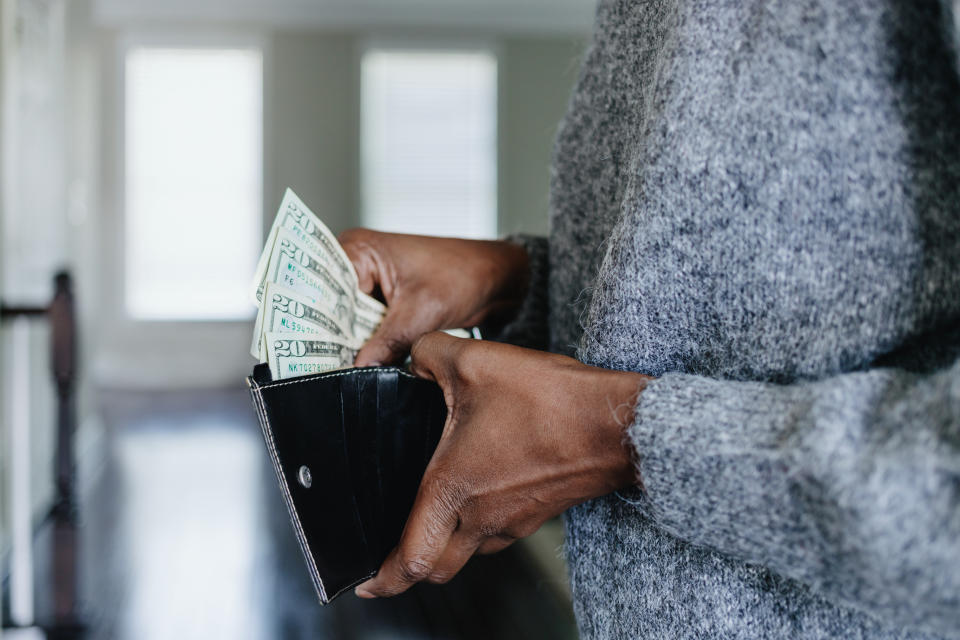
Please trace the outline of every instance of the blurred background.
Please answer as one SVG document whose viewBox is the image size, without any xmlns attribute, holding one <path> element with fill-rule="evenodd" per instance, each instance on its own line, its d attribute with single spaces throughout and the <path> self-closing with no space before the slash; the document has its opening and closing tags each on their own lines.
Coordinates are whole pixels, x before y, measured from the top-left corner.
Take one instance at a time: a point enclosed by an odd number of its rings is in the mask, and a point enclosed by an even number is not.
<svg viewBox="0 0 960 640">
<path fill-rule="evenodd" d="M 255 310 L 248 292 L 257 258 L 286 186 L 294 189 L 335 232 L 354 226 L 481 238 L 517 232 L 546 233 L 550 151 L 590 30 L 594 6 L 586 0 L 0 0 L 0 541 L 0 615 L 4 637 L 175 638 L 343 638 L 576 637 L 556 522 L 500 555 L 474 559 L 460 577 L 444 587 L 421 586 L 399 599 L 366 603 L 348 595 L 322 610 L 317 604 L 282 504 L 243 383 L 253 364 L 248 352 Z"/>
</svg>

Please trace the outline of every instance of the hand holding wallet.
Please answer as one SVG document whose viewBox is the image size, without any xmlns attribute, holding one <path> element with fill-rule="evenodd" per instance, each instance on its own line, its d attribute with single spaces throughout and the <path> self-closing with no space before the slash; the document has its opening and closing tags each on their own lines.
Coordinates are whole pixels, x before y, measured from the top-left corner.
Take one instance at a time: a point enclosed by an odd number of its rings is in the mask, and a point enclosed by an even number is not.
<svg viewBox="0 0 960 640">
<path fill-rule="evenodd" d="M 248 382 L 280 488 L 321 603 L 327 603 L 348 588 L 372 577 L 398 542 L 426 468 L 439 441 L 446 419 L 446 406 L 441 388 L 398 367 L 343 368 L 351 365 L 398 361 L 409 347 L 411 338 L 438 328 L 473 324 L 496 310 L 514 306 L 522 296 L 527 265 L 525 250 L 510 243 L 421 237 L 356 230 L 343 235 L 344 245 L 289 188 L 284 196 L 257 267 L 251 294 L 259 307 L 250 354 L 261 361 Z M 375 267 L 390 264 L 390 271 L 402 272 L 412 296 L 396 295 Z M 369 294 L 378 288 L 393 312 Z"/>
<path fill-rule="evenodd" d="M 289 515 L 321 604 L 326 604 L 346 590 L 372 577 L 398 542 L 424 472 L 439 441 L 446 418 L 446 404 L 439 386 L 396 367 L 368 367 L 342 370 L 284 380 L 272 380 L 267 365 L 260 364 L 248 379 L 252 398 Z"/>
</svg>

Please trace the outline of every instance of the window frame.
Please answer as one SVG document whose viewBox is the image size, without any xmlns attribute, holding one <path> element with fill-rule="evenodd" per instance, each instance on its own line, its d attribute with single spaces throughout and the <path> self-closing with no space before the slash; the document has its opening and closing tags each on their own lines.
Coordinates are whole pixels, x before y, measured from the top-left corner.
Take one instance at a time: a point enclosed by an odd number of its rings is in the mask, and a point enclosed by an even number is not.
<svg viewBox="0 0 960 640">
<path fill-rule="evenodd" d="M 366 54 L 372 51 L 421 52 L 431 53 L 448 52 L 484 52 L 491 56 L 495 65 L 494 104 L 493 157 L 494 162 L 491 187 L 493 194 L 493 228 L 495 236 L 500 233 L 500 211 L 502 207 L 500 185 L 501 146 L 500 141 L 501 128 L 502 68 L 503 60 L 502 51 L 498 40 L 474 34 L 464 34 L 460 37 L 454 36 L 432 36 L 417 33 L 402 35 L 374 35 L 360 41 L 356 55 L 355 70 L 358 109 L 357 120 L 357 215 L 361 224 L 366 224 L 367 209 L 364 168 L 363 61 Z"/>
<path fill-rule="evenodd" d="M 132 50 L 146 48 L 194 49 L 200 50 L 223 49 L 255 49 L 261 53 L 261 107 L 260 148 L 261 168 L 258 236 L 261 245 L 266 236 L 263 219 L 267 194 L 271 193 L 270 174 L 265 162 L 269 141 L 269 92 L 267 72 L 270 56 L 269 39 L 264 32 L 241 29 L 164 29 L 129 30 L 118 37 L 114 59 L 115 92 L 113 121 L 106 120 L 115 133 L 115 142 L 110 150 L 114 167 L 112 191 L 114 206 L 112 220 L 113 232 L 105 239 L 110 249 L 107 271 L 113 269 L 119 276 L 114 281 L 117 288 L 113 295 L 101 296 L 102 300 L 111 299 L 125 333 L 167 327 L 211 327 L 215 325 L 246 326 L 256 317 L 256 309 L 252 304 L 248 314 L 233 318 L 142 318 L 131 315 L 126 296 L 128 281 L 125 246 L 128 218 L 126 207 L 127 167 L 126 159 L 127 131 L 126 91 L 127 87 L 126 71 L 128 55 Z M 104 284 L 112 280 L 106 271 L 99 281 Z"/>
</svg>

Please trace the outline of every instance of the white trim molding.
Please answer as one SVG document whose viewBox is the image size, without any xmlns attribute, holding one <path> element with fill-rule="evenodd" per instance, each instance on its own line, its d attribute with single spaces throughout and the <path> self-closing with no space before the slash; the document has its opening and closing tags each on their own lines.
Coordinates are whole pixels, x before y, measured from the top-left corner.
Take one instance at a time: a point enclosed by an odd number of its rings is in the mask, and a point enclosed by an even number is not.
<svg viewBox="0 0 960 640">
<path fill-rule="evenodd" d="M 106 26 L 127 26 L 161 22 L 175 23 L 190 22 L 224 22 L 276 27 L 321 29 L 448 28 L 504 33 L 585 34 L 591 29 L 596 0 L 164 0 L 94 0 L 94 15 L 97 22 Z"/>
</svg>

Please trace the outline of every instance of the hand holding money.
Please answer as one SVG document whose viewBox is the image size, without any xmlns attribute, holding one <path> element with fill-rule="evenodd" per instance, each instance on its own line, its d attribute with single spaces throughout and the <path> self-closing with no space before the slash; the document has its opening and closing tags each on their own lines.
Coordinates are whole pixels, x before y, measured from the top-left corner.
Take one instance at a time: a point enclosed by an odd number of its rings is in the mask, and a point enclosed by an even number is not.
<svg viewBox="0 0 960 640">
<path fill-rule="evenodd" d="M 516 308 L 526 291 L 528 267 L 525 249 L 511 243 L 395 234 L 357 229 L 342 234 L 342 244 L 314 213 L 288 188 L 272 226 L 254 278 L 253 297 L 259 307 L 250 354 L 269 365 L 274 380 L 349 367 L 397 363 L 408 353 L 413 342 L 422 335 L 440 329 L 465 337 L 471 334 L 450 327 L 471 326 Z M 387 307 L 371 296 L 377 292 L 387 301 Z"/>
<path fill-rule="evenodd" d="M 515 310 L 525 295 L 529 268 L 526 251 L 520 246 L 505 241 L 483 241 L 386 233 L 355 228 L 340 235 L 342 247 L 356 268 L 358 289 L 365 294 L 379 292 L 388 305 L 379 328 L 359 351 L 356 361 L 357 366 L 394 363 L 405 357 L 416 339 L 429 332 L 450 327 L 470 327 Z"/>
</svg>

